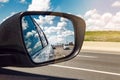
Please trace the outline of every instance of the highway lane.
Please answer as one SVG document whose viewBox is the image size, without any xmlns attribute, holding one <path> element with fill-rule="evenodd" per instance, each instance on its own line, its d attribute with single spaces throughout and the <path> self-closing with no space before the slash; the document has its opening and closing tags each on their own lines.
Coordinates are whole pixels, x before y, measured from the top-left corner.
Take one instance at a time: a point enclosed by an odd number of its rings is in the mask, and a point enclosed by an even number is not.
<svg viewBox="0 0 120 80">
<path fill-rule="evenodd" d="M 67 80 L 75 79 L 78 80 L 120 80 L 120 56 L 119 52 L 115 52 L 111 51 L 112 52 L 107 51 L 89 50 L 82 50 L 80 54 L 75 58 L 69 61 L 47 66 L 32 68 L 21 68 L 11 67 L 7 67 L 0 69 L 0 80 L 16 80 L 14 79 L 21 80 L 27 80 L 25 79 L 34 80 L 42 80 L 40 79 L 46 80 L 51 79 L 51 80 L 55 79 L 62 80 L 60 79 Z"/>
</svg>

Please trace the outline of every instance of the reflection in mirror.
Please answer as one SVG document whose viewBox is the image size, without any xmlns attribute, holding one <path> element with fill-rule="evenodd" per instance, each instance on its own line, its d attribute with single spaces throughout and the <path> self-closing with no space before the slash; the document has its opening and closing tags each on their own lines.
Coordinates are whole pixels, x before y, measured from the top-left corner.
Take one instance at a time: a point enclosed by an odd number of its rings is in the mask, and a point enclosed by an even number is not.
<svg viewBox="0 0 120 80">
<path fill-rule="evenodd" d="M 27 15 L 22 18 L 22 24 L 23 36 L 27 51 L 28 51 L 29 55 L 33 62 L 37 63 L 44 62 L 52 60 L 61 58 L 66 56 L 70 54 L 73 49 L 74 45 L 74 30 L 72 22 L 69 19 L 57 16 L 47 15 Z"/>
</svg>

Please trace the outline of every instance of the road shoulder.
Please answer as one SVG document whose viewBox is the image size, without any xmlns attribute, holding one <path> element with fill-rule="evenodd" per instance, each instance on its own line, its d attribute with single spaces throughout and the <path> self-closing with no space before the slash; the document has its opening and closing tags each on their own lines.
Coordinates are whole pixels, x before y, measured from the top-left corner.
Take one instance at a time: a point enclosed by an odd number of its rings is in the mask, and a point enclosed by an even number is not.
<svg viewBox="0 0 120 80">
<path fill-rule="evenodd" d="M 100 51 L 113 52 L 117 52 L 112 54 L 120 54 L 120 42 L 98 42 L 88 41 L 84 41 L 83 45 L 82 50 L 88 50 L 92 51 L 90 50 L 95 51 Z"/>
</svg>

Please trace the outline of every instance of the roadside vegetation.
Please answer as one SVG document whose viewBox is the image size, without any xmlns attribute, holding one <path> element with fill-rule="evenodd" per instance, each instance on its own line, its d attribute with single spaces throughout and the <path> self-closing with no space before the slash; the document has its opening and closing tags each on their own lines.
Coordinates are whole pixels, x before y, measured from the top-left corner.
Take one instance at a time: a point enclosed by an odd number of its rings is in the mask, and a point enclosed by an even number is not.
<svg viewBox="0 0 120 80">
<path fill-rule="evenodd" d="M 85 41 L 96 41 L 109 42 L 120 42 L 120 31 L 87 31 L 85 35 Z"/>
</svg>

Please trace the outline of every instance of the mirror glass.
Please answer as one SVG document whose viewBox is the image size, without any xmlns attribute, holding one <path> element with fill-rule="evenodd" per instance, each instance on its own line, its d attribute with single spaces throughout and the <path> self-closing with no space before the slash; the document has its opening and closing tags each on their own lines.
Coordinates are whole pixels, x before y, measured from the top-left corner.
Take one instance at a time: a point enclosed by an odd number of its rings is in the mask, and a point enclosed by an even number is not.
<svg viewBox="0 0 120 80">
<path fill-rule="evenodd" d="M 66 56 L 70 54 L 72 51 L 74 47 L 74 30 L 72 22 L 68 19 L 63 17 L 50 15 L 25 15 L 27 16 L 23 16 L 21 21 L 22 23 L 23 36 L 25 45 L 30 57 L 31 58 L 33 62 L 38 63 L 44 62 L 61 58 Z"/>
</svg>

